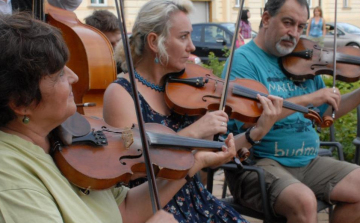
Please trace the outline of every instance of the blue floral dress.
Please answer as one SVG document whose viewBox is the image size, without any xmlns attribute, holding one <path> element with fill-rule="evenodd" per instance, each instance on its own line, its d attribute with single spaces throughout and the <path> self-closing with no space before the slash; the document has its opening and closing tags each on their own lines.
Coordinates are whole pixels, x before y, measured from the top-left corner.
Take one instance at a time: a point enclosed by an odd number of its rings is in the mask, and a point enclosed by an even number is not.
<svg viewBox="0 0 360 223">
<path fill-rule="evenodd" d="M 227 206 L 222 202 L 213 196 L 202 184 L 195 175 L 193 181 L 189 182 L 184 185 L 163 209 L 173 214 L 176 219 L 180 223 L 234 223 L 248 222 L 239 215 L 232 207 Z M 162 115 L 153 110 L 141 95 L 139 93 L 140 103 L 145 124 L 146 123 L 159 123 L 172 129 L 178 131 L 193 123 L 195 118 L 179 115 L 173 112 L 169 116 Z M 119 78 L 115 82 L 123 87 L 132 95 L 131 85 L 125 78 Z M 132 187 L 139 185 L 145 182 L 147 178 L 141 178 L 130 182 L 129 186 Z"/>
</svg>

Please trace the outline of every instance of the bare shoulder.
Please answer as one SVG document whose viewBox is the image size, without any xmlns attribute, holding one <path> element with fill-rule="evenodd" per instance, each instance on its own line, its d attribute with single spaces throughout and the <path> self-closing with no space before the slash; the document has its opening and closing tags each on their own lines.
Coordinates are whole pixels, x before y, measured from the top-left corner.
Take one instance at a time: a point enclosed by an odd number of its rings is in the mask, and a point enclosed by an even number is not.
<svg viewBox="0 0 360 223">
<path fill-rule="evenodd" d="M 116 127 L 128 127 L 135 123 L 136 123 L 136 118 L 133 99 L 126 89 L 120 85 L 116 83 L 111 83 L 107 88 L 105 92 L 104 97 L 103 114 L 105 122 L 110 125 Z"/>
</svg>

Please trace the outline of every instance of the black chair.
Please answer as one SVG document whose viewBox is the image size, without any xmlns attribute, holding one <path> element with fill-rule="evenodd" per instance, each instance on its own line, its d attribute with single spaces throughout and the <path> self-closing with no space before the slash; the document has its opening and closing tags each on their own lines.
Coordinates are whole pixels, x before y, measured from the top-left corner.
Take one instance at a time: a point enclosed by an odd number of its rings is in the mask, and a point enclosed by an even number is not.
<svg viewBox="0 0 360 223">
<path fill-rule="evenodd" d="M 259 212 L 234 202 L 233 196 L 226 197 L 226 193 L 227 187 L 226 180 L 224 180 L 222 195 L 222 200 L 231 206 L 237 211 L 241 214 L 247 216 L 254 218 L 263 220 L 264 223 L 273 223 L 277 222 L 279 223 L 286 222 L 286 219 L 283 217 L 278 217 L 273 214 L 271 210 L 269 200 L 267 196 L 264 172 L 262 168 L 255 166 L 248 165 L 244 165 L 242 171 L 249 171 L 256 172 L 258 176 L 259 180 L 259 185 L 261 193 L 263 204 L 263 212 Z M 319 154 L 321 156 L 326 156 L 333 157 L 333 151 L 337 149 L 339 160 L 344 160 L 343 151 L 342 145 L 338 142 L 321 142 L 320 146 L 324 147 L 325 146 L 330 148 L 328 149 L 320 149 Z M 220 168 L 226 170 L 237 170 L 237 167 L 235 163 L 227 163 L 216 169 L 207 168 L 207 188 L 211 193 L 213 189 L 213 185 L 214 173 Z M 318 200 L 318 212 L 327 208 L 329 209 L 329 219 L 332 212 L 332 205 L 326 202 Z"/>
<path fill-rule="evenodd" d="M 360 104 L 357 108 L 357 133 L 356 137 L 353 141 L 353 145 L 354 144 L 356 148 L 355 152 L 355 156 L 354 163 L 358 165 L 360 165 Z"/>
</svg>

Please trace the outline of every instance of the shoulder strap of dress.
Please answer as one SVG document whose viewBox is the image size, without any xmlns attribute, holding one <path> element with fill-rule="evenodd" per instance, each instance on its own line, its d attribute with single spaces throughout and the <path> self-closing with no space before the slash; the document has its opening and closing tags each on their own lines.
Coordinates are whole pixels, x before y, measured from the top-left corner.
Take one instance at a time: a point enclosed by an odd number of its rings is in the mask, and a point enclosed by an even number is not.
<svg viewBox="0 0 360 223">
<path fill-rule="evenodd" d="M 133 96 L 133 94 L 130 82 L 125 78 L 119 78 L 115 80 L 114 83 L 116 83 L 123 87 L 131 96 L 132 98 Z"/>
</svg>

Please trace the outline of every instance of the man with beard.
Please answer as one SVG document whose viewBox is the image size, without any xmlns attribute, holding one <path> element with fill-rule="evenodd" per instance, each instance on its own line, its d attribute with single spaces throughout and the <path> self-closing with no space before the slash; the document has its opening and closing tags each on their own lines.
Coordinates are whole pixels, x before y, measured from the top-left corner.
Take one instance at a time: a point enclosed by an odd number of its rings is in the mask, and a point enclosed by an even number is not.
<svg viewBox="0 0 360 223">
<path fill-rule="evenodd" d="M 337 204 L 332 216 L 331 222 L 360 222 L 360 169 L 357 165 L 336 160 L 329 157 L 318 157 L 319 143 L 319 137 L 316 132 L 311 126 L 311 121 L 305 118 L 301 113 L 283 109 L 283 115 L 264 138 L 260 141 L 251 138 L 249 133 L 257 127 L 233 120 L 228 123 L 229 131 L 235 134 L 245 132 L 247 140 L 253 145 L 253 153 L 256 164 L 264 169 L 266 179 L 268 195 L 273 213 L 286 217 L 288 222 L 302 222 L 313 223 L 317 222 L 317 198 L 328 202 Z M 270 94 L 282 97 L 290 102 L 304 106 L 311 104 L 319 109 L 321 116 L 331 114 L 333 107 L 336 111 L 336 119 L 355 108 L 360 102 L 360 89 L 341 96 L 338 89 L 326 88 L 320 76 L 301 83 L 296 84 L 286 77 L 279 66 L 278 59 L 292 52 L 298 41 L 307 21 L 309 14 L 307 0 L 268 0 L 263 13 L 259 33 L 254 40 L 235 51 L 233 67 L 230 73 L 231 79 L 238 78 L 244 78 L 253 79 L 262 83 L 266 86 Z M 261 202 L 256 173 L 242 173 L 236 172 L 226 172 L 226 178 L 235 201 L 261 212 Z M 222 75 L 225 76 L 227 64 Z"/>
</svg>

